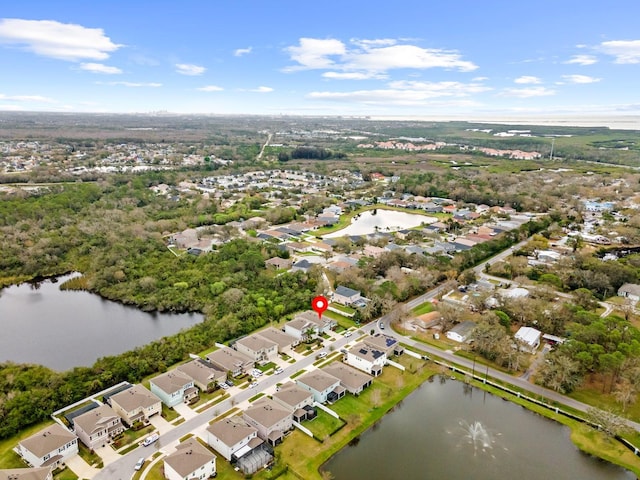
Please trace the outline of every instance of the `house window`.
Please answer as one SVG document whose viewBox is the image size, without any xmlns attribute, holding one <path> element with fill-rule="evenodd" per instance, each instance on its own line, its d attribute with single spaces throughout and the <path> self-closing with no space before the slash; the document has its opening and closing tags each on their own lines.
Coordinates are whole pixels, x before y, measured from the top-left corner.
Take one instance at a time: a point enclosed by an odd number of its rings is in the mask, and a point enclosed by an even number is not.
<svg viewBox="0 0 640 480">
<path fill-rule="evenodd" d="M 45 461 L 49 459 L 50 458 L 50 454 L 48 454 L 43 457 L 43 461 Z"/>
</svg>

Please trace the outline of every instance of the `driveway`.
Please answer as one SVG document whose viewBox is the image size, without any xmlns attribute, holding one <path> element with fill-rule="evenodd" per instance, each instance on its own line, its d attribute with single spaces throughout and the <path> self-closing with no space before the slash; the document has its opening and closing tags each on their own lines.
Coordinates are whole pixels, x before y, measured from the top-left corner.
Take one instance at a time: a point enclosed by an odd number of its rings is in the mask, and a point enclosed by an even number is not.
<svg viewBox="0 0 640 480">
<path fill-rule="evenodd" d="M 73 457 L 66 460 L 65 462 L 69 468 L 80 478 L 94 478 L 99 472 L 99 470 L 87 464 L 83 458 L 78 455 L 74 455 Z M 104 447 L 110 449 L 112 447 Z M 107 463 L 105 460 L 105 466 Z"/>
<path fill-rule="evenodd" d="M 104 447 L 99 447 L 94 450 L 96 454 L 98 454 L 102 459 L 105 465 L 117 460 L 121 456 L 110 446 L 108 445 Z M 80 478 L 84 478 L 80 475 L 79 476 Z"/>
<path fill-rule="evenodd" d="M 189 419 L 194 417 L 198 414 L 186 404 L 184 403 L 179 403 L 173 407 L 175 411 L 179 413 L 185 420 L 189 420 Z"/>
<path fill-rule="evenodd" d="M 150 423 L 158 430 L 161 435 L 171 430 L 174 427 L 157 413 L 149 418 Z"/>
</svg>

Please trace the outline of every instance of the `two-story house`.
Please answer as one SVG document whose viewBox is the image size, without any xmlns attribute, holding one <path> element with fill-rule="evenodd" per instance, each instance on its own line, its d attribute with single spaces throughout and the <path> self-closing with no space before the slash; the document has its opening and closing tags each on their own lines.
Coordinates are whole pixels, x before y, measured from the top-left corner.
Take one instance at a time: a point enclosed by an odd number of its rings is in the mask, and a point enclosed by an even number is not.
<svg viewBox="0 0 640 480">
<path fill-rule="evenodd" d="M 125 424 L 130 426 L 137 421 L 147 424 L 151 416 L 161 413 L 161 400 L 154 394 L 141 385 L 137 384 L 123 391 L 111 396 L 108 401 L 113 410 L 121 417 Z"/>
<path fill-rule="evenodd" d="M 313 396 L 315 402 L 322 403 L 328 402 L 332 403 L 343 397 L 345 393 L 345 388 L 340 385 L 340 380 L 327 373 L 322 370 L 313 370 L 295 379 L 297 385 L 310 392 Z"/>
<path fill-rule="evenodd" d="M 292 336 L 282 331 L 272 327 L 269 327 L 256 333 L 258 335 L 261 337 L 277 344 L 278 353 L 282 353 L 292 349 L 299 344 L 299 340 Z"/>
<path fill-rule="evenodd" d="M 27 468 L 5 469 L 0 469 L 0 480 L 53 480 L 52 467 L 38 467 L 36 468 Z"/>
<path fill-rule="evenodd" d="M 255 427 L 258 431 L 258 436 L 273 446 L 281 443 L 284 437 L 284 433 L 293 427 L 292 410 L 267 397 L 263 397 L 252 404 L 243 412 L 243 419 L 251 426 Z"/>
<path fill-rule="evenodd" d="M 358 395 L 366 388 L 372 384 L 373 377 L 357 369 L 339 362 L 334 362 L 322 369 L 322 370 L 339 379 L 342 386 L 350 393 L 354 395 Z"/>
<path fill-rule="evenodd" d="M 177 369 L 192 379 L 195 385 L 201 390 L 207 392 L 214 391 L 216 384 L 224 382 L 226 379 L 227 372 L 215 367 L 211 362 L 203 359 L 194 359 L 192 361 L 177 367 Z"/>
<path fill-rule="evenodd" d="M 198 390 L 194 386 L 194 382 L 192 378 L 179 370 L 175 369 L 162 374 L 150 380 L 150 386 L 151 392 L 158 396 L 163 403 L 169 407 L 176 405 L 183 402 L 188 402 L 190 399 L 198 396 Z"/>
<path fill-rule="evenodd" d="M 309 310 L 298 314 L 290 321 L 285 324 L 284 328 L 284 332 L 300 341 L 306 341 L 317 337 L 331 330 L 337 326 L 337 322 L 326 316 L 319 317 L 317 313 Z"/>
<path fill-rule="evenodd" d="M 276 359 L 278 354 L 278 346 L 276 343 L 266 339 L 257 334 L 253 334 L 238 340 L 234 343 L 234 348 L 239 352 L 247 356 L 257 363 L 263 365 Z"/>
<path fill-rule="evenodd" d="M 217 368 L 229 373 L 231 376 L 236 377 L 248 372 L 255 366 L 252 358 L 231 348 L 225 347 L 206 355 L 207 360 Z"/>
<path fill-rule="evenodd" d="M 88 448 L 93 449 L 101 446 L 105 446 L 115 437 L 124 431 L 124 426 L 120 417 L 110 406 L 102 404 L 98 407 L 80 415 L 74 418 L 73 423 L 75 432 L 78 437 Z"/>
<path fill-rule="evenodd" d="M 56 468 L 78 453 L 78 437 L 58 423 L 46 427 L 35 434 L 25 439 L 20 441 L 14 450 L 27 464 L 33 467 L 46 467 L 50 466 Z"/>
<path fill-rule="evenodd" d="M 210 425 L 207 429 L 208 434 L 207 443 L 219 453 L 228 461 L 239 458 L 250 452 L 254 448 L 262 444 L 263 440 L 257 437 L 258 430 L 254 427 L 248 425 L 242 418 L 236 416 L 222 419 Z"/>
<path fill-rule="evenodd" d="M 387 358 L 385 351 L 373 348 L 363 342 L 359 342 L 349 349 L 345 355 L 344 359 L 345 363 L 374 376 L 381 375 L 383 367 L 386 364 Z"/>
<path fill-rule="evenodd" d="M 355 290 L 341 285 L 336 288 L 333 297 L 333 301 L 342 305 L 347 306 L 353 305 L 361 299 L 361 292 Z M 381 249 L 383 251 L 385 250 Z"/>
<path fill-rule="evenodd" d="M 191 437 L 176 446 L 176 451 L 170 454 L 164 458 L 164 476 L 169 480 L 198 479 L 206 479 L 216 476 L 216 456 L 205 447 L 195 438 Z"/>
<path fill-rule="evenodd" d="M 273 400 L 279 403 L 293 412 L 293 420 L 299 422 L 311 419 L 316 416 L 316 412 L 313 406 L 314 401 L 313 394 L 308 390 L 303 388 L 292 382 L 288 382 L 278 387 L 277 391 L 272 396 Z"/>
</svg>

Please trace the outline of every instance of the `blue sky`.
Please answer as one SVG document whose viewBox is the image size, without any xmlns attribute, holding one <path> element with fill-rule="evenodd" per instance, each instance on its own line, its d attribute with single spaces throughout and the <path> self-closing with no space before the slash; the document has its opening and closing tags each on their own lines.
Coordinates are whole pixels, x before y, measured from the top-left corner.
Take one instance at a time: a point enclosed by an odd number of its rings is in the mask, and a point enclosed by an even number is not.
<svg viewBox="0 0 640 480">
<path fill-rule="evenodd" d="M 277 114 L 423 116 L 575 115 L 640 114 L 640 2 L 635 0 L 599 2 L 564 0 L 525 2 L 488 0 L 412 1 L 378 2 L 355 0 L 292 1 L 204 0 L 26 1 L 5 3 L 0 11 L 0 110 L 111 112 L 146 112 L 159 111 L 228 114 Z"/>
</svg>

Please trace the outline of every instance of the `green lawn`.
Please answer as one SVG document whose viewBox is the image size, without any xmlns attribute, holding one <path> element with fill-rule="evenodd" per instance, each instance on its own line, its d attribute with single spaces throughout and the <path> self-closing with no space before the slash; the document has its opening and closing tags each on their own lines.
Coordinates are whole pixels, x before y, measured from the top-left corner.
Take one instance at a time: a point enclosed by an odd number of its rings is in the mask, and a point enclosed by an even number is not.
<svg viewBox="0 0 640 480">
<path fill-rule="evenodd" d="M 200 397 L 198 401 L 194 404 L 189 406 L 193 409 L 196 409 L 206 403 L 212 400 L 225 395 L 225 391 L 218 388 L 212 392 L 208 392 L 200 391 L 199 397 Z"/>
<path fill-rule="evenodd" d="M 92 466 L 96 466 L 102 463 L 101 457 L 95 453 L 92 453 L 82 442 L 78 441 L 79 455 L 88 465 Z"/>
<path fill-rule="evenodd" d="M 78 480 L 79 477 L 69 468 L 65 468 L 64 470 L 58 471 L 60 472 L 54 474 L 54 480 Z"/>
<path fill-rule="evenodd" d="M 326 412 L 320 409 L 317 409 L 317 417 L 313 420 L 304 422 L 303 426 L 309 429 L 314 435 L 314 436 L 323 441 L 331 435 L 342 426 L 345 422 L 330 415 Z"/>
<path fill-rule="evenodd" d="M 430 301 L 428 301 L 412 309 L 412 313 L 413 313 L 417 316 L 432 312 L 435 309 L 433 305 Z"/>
<path fill-rule="evenodd" d="M 25 467 L 25 463 L 22 460 L 12 449 L 16 446 L 18 442 L 29 437 L 53 423 L 52 421 L 47 421 L 30 427 L 21 431 L 16 436 L 1 440 L 0 441 L 0 469 L 20 468 Z"/>
<path fill-rule="evenodd" d="M 330 303 L 329 305 L 330 307 L 345 313 L 346 314 L 351 315 L 355 314 L 356 310 L 350 307 L 345 306 L 337 303 Z"/>
<path fill-rule="evenodd" d="M 163 402 L 162 406 L 162 410 L 161 415 L 166 421 L 171 422 L 177 418 L 179 417 L 179 413 L 177 412 L 172 408 L 167 407 Z"/>
<path fill-rule="evenodd" d="M 126 445 L 134 444 L 139 438 L 146 436 L 151 433 L 154 429 L 153 425 L 147 425 L 147 426 L 137 431 L 130 429 L 124 431 L 121 438 L 113 443 L 113 448 L 117 450 L 121 448 Z"/>
</svg>

